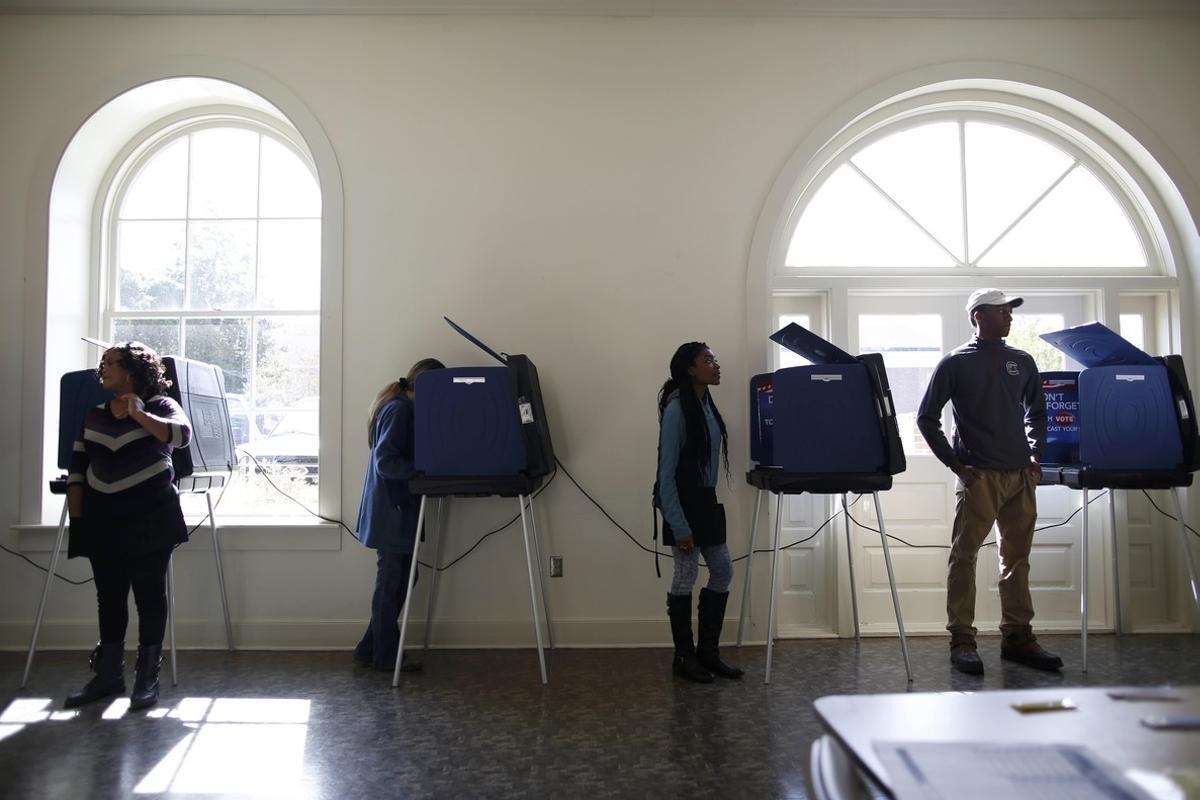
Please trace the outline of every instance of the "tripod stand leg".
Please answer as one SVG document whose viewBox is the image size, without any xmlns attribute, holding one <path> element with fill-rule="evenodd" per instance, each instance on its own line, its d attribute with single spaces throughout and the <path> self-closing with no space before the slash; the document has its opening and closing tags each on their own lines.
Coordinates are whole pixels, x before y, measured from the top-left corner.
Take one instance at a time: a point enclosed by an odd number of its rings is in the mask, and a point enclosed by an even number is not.
<svg viewBox="0 0 1200 800">
<path fill-rule="evenodd" d="M 774 539 L 771 572 L 771 584 L 767 636 L 767 655 L 764 678 L 764 684 L 770 684 L 770 678 L 775 630 L 777 603 L 778 566 L 780 546 L 780 540 L 783 494 L 777 494 Z"/>
<path fill-rule="evenodd" d="M 1117 527 L 1116 528 L 1115 490 L 1109 487 L 1108 494 L 1109 529 L 1111 533 L 1113 568 L 1114 614 L 1114 633 L 1119 634 L 1123 633 L 1122 618 L 1121 590 Z"/>
<path fill-rule="evenodd" d="M 172 686 L 176 686 L 178 677 L 177 666 L 177 654 L 175 604 L 175 598 L 173 572 L 173 552 L 168 561 L 167 574 L 168 627 L 169 631 L 171 662 Z"/>
<path fill-rule="evenodd" d="M 436 521 L 433 528 L 436 539 L 435 553 L 427 603 L 427 616 L 424 635 L 423 650 L 428 653 L 430 647 L 433 615 L 436 600 L 438 583 L 440 574 L 439 567 L 442 561 L 445 533 L 444 512 L 449 506 L 449 498 L 437 498 Z"/>
<path fill-rule="evenodd" d="M 1084 488 L 1081 495 L 1082 499 L 1081 527 L 1082 531 L 1081 540 L 1081 564 L 1080 597 L 1082 672 L 1087 673 L 1088 613 L 1088 586 L 1089 504 L 1089 489 Z"/>
<path fill-rule="evenodd" d="M 54 578 L 68 519 L 68 502 L 64 499 L 55 544 L 41 595 L 26 662 L 20 687 L 24 689 L 27 685 L 48 598 L 51 584 Z"/>
<path fill-rule="evenodd" d="M 860 640 L 860 622 L 853 562 L 853 550 L 851 532 L 851 521 L 849 513 L 846 494 L 842 493 L 841 498 L 846 540 L 849 579 L 852 607 L 854 630 L 854 639 Z"/>
<path fill-rule="evenodd" d="M 878 492 L 874 492 L 873 495 L 880 532 L 881 540 L 890 587 L 903 654 L 908 682 L 912 683 L 913 679 L 906 637 L 894 574 L 893 566 Z"/>
<path fill-rule="evenodd" d="M 218 581 L 228 648 L 230 652 L 234 652 L 234 640 L 229 607 L 217 526 L 215 521 L 214 508 L 211 492 L 206 491 L 205 495 L 207 503 L 209 524 L 213 547 L 216 573 Z"/>
<path fill-rule="evenodd" d="M 1183 550 L 1182 554 L 1188 569 L 1191 590 L 1195 604 L 1200 610 L 1200 578 L 1189 542 L 1178 488 L 1172 488 L 1172 495 L 1179 525 L 1180 539 Z"/>
<path fill-rule="evenodd" d="M 529 530 L 526 519 L 525 496 L 523 495 L 518 497 L 529 576 L 529 580 L 532 614 L 538 652 L 541 680 L 543 685 L 548 683 L 541 628 L 538 613 L 538 606 Z"/>
<path fill-rule="evenodd" d="M 414 541 L 406 595 L 403 607 L 398 645 L 393 677 L 392 686 L 396 688 L 399 684 L 404 648 L 404 644 L 417 569 L 420 532 L 424 522 L 427 500 L 427 496 L 422 495 L 417 524 L 417 535 Z"/>
<path fill-rule="evenodd" d="M 551 618 L 545 583 L 545 574 L 547 563 L 543 559 L 536 519 L 536 513 L 533 502 L 534 496 L 529 495 L 529 511 L 537 568 L 539 590 L 541 594 L 548 643 L 551 650 L 555 649 Z"/>
<path fill-rule="evenodd" d="M 747 611 L 747 605 L 752 580 L 753 560 L 756 541 L 756 534 L 760 513 L 762 498 L 764 490 L 760 489 L 756 491 L 756 498 L 752 522 L 745 581 L 743 586 L 737 635 L 736 646 L 740 648 L 743 641 L 743 634 Z"/>
</svg>

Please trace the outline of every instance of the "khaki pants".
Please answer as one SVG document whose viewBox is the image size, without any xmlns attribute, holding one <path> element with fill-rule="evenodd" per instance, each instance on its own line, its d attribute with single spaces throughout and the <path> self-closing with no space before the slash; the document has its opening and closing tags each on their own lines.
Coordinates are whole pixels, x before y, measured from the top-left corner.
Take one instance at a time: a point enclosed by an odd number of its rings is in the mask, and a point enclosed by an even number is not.
<svg viewBox="0 0 1200 800">
<path fill-rule="evenodd" d="M 1007 644 L 1019 644 L 1033 639 L 1030 624 L 1034 614 L 1028 579 L 1030 553 L 1036 517 L 1035 479 L 1028 469 L 1014 470 L 981 469 L 979 478 L 969 487 L 958 486 L 956 511 L 948 566 L 947 597 L 948 630 L 951 634 L 951 646 L 975 642 L 976 563 L 978 551 L 995 522 L 999 529 L 999 591 L 1002 613 L 1000 628 Z"/>
</svg>

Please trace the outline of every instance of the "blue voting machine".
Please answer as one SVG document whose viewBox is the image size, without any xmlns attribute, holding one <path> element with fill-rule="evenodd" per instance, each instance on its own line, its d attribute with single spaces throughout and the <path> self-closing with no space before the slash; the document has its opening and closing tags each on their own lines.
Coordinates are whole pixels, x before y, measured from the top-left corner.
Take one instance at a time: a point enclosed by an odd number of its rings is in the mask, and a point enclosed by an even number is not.
<svg viewBox="0 0 1200 800">
<path fill-rule="evenodd" d="M 787 368 L 755 376 L 751 382 L 751 458 L 760 468 L 775 467 L 787 473 L 846 473 L 892 475 L 904 470 L 905 462 L 882 358 L 877 353 L 854 357 L 819 336 L 793 323 L 772 335 L 771 339 L 814 363 L 810 365 Z"/>
<path fill-rule="evenodd" d="M 1048 380 L 1068 381 L 1076 375 L 1074 427 L 1078 432 L 1078 449 L 1071 448 L 1071 427 L 1057 424 L 1072 415 L 1069 390 L 1053 396 L 1047 390 L 1048 446 L 1042 460 L 1048 463 L 1076 464 L 1093 471 L 1141 472 L 1154 471 L 1191 471 L 1195 436 L 1194 411 L 1181 360 L 1176 356 L 1154 358 L 1098 322 L 1045 334 L 1041 337 L 1084 366 L 1080 373 L 1044 373 L 1044 389 Z"/>
<path fill-rule="evenodd" d="M 1194 406 L 1181 356 L 1152 357 L 1097 321 L 1041 336 L 1084 367 L 1079 373 L 1044 373 L 1043 378 L 1048 410 L 1048 445 L 1043 457 L 1042 483 L 1056 483 L 1082 491 L 1081 508 L 1088 508 L 1090 489 L 1108 489 L 1109 533 L 1112 538 L 1116 631 L 1121 631 L 1120 581 L 1116 539 L 1117 522 L 1114 489 L 1168 489 L 1174 502 L 1180 542 L 1194 600 L 1200 609 L 1200 574 L 1192 557 L 1178 487 L 1191 485 L 1200 456 Z M 1083 671 L 1087 672 L 1088 598 L 1088 513 L 1081 514 L 1080 563 L 1081 650 Z M 1052 394 L 1049 382 L 1060 380 Z M 1074 431 L 1068 422 L 1074 411 Z M 1074 394 L 1068 383 L 1075 378 Z M 1072 409 L 1071 396 L 1078 398 Z"/>
<path fill-rule="evenodd" d="M 807 493 L 840 494 L 845 513 L 848 493 L 872 494 L 908 680 L 913 676 L 878 492 L 892 488 L 893 475 L 904 471 L 906 463 L 883 358 L 877 353 L 852 356 L 814 333 L 793 323 L 772 335 L 770 339 L 813 363 L 806 366 L 790 367 L 754 376 L 750 383 L 750 423 L 752 468 L 747 474 L 747 482 L 758 490 L 751 528 L 750 551 L 754 553 L 760 507 L 764 492 L 776 493 L 775 526 L 767 631 L 774 631 L 783 496 Z M 850 519 L 846 511 L 847 554 L 856 638 L 859 634 L 857 595 L 854 580 Z M 741 644 L 752 575 L 747 558 L 737 642 Z M 773 637 L 768 633 L 765 682 L 770 683 Z"/>
</svg>

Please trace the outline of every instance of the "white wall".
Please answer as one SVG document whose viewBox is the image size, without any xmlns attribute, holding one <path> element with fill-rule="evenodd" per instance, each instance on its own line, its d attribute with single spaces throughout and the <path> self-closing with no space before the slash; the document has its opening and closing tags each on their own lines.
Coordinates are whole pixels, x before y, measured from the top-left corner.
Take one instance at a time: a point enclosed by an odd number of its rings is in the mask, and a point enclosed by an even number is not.
<svg viewBox="0 0 1200 800">
<path fill-rule="evenodd" d="M 1199 210 L 1200 28 L 1196 21 L 969 21 L 818 19 L 355 17 L 0 17 L 0 322 L 4 347 L 0 406 L 21 419 L 22 364 L 44 333 L 44 309 L 26 304 L 24 284 L 46 246 L 29 240 L 48 195 L 47 171 L 76 127 L 104 102 L 115 75 L 151 81 L 170 63 L 239 62 L 288 88 L 322 125 L 342 169 L 345 205 L 343 353 L 325 355 L 343 361 L 343 517 L 353 521 L 365 458 L 364 409 L 380 385 L 426 354 L 462 364 L 483 362 L 439 320 L 446 313 L 504 350 L 531 354 L 540 368 L 558 455 L 612 514 L 647 544 L 656 431 L 653 396 L 676 344 L 703 337 L 723 360 L 725 383 L 715 394 L 729 424 L 734 482 L 725 488 L 734 555 L 744 552 L 751 498 L 740 479 L 746 461 L 745 386 L 750 373 L 746 289 L 752 237 L 772 184 L 797 147 L 847 101 L 897 74 L 948 62 L 1010 62 L 1065 76 L 1136 120 L 1191 208 Z M 649 562 L 561 477 L 544 495 L 542 520 L 549 552 L 565 556 L 566 578 L 549 581 L 560 643 L 665 642 L 664 591 Z M 373 570 L 372 555 L 347 538 L 339 549 L 230 551 L 225 559 L 240 642 L 246 646 L 336 646 L 352 644 L 365 617 Z M 533 642 L 519 533 L 496 535 L 443 579 L 439 613 L 448 642 L 522 645 Z M 221 634 L 206 539 L 199 537 L 176 562 L 183 644 L 216 644 Z M 0 553 L 0 647 L 25 643 L 42 574 Z M 91 588 L 57 585 L 48 616 L 46 644 L 82 645 L 95 635 Z M 0 538 L 14 547 L 22 469 L 21 431 L 7 427 L 0 436 Z M 490 525 L 515 513 L 515 501 L 460 501 L 446 553 L 459 553 Z M 87 566 L 73 563 L 63 571 L 85 577 Z"/>
</svg>

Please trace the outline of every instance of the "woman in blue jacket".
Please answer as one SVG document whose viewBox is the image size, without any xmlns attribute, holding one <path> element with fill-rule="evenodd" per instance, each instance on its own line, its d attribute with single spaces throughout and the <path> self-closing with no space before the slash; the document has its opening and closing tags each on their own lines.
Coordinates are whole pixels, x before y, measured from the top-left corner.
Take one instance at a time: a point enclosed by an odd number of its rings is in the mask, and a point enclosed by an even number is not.
<svg viewBox="0 0 1200 800">
<path fill-rule="evenodd" d="M 704 342 L 690 342 L 679 347 L 669 363 L 670 376 L 659 393 L 660 436 L 656 491 L 656 502 L 664 517 L 663 543 L 671 545 L 675 571 L 666 601 L 674 645 L 673 671 L 677 675 L 694 682 L 711 683 L 716 675 L 727 678 L 741 678 L 743 671 L 721 661 L 718 647 L 732 575 L 732 564 L 727 546 L 724 508 L 717 500 L 715 491 L 722 456 L 728 474 L 727 438 L 725 425 L 708 389 L 720 383 L 720 367 L 715 355 Z M 692 589 L 698 576 L 699 556 L 703 555 L 709 574 L 707 586 L 701 589 L 698 611 L 699 644 L 693 642 L 691 620 Z"/>
<path fill-rule="evenodd" d="M 408 574 L 415 551 L 419 505 L 419 499 L 408 492 L 408 480 L 414 474 L 413 427 L 414 381 L 420 373 L 445 367 L 439 360 L 427 358 L 415 363 L 406 376 L 389 384 L 380 392 L 372 406 L 368 427 L 368 442 L 371 449 L 357 524 L 358 536 L 362 544 L 377 551 L 377 572 L 369 626 L 354 651 L 354 660 L 388 673 L 393 670 L 399 642 L 398 618 L 406 598 Z M 409 670 L 419 669 L 419 665 L 408 665 Z"/>
</svg>

